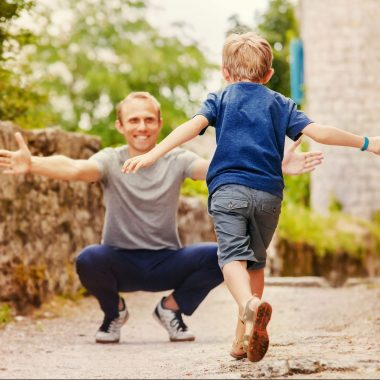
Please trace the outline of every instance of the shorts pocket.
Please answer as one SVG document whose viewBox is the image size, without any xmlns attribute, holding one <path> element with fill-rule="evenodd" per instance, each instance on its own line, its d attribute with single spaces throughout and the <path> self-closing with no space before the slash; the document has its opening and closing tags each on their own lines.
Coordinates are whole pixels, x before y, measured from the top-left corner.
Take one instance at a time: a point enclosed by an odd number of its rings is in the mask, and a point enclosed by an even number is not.
<svg viewBox="0 0 380 380">
<path fill-rule="evenodd" d="M 259 224 L 271 229 L 274 228 L 274 230 L 277 226 L 281 210 L 281 199 L 275 199 L 267 200 L 263 200 L 260 207 L 258 209 L 258 213 L 257 217 Z"/>
<path fill-rule="evenodd" d="M 234 212 L 238 212 L 239 210 L 246 209 L 248 206 L 248 200 L 242 199 L 231 198 L 213 197 L 211 201 L 211 211 Z"/>
</svg>

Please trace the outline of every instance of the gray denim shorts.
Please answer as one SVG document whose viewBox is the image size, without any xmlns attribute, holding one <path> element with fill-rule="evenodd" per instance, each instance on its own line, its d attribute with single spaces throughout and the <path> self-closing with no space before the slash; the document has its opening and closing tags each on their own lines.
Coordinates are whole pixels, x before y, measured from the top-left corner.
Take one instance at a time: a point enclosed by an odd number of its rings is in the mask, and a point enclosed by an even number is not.
<svg viewBox="0 0 380 380">
<path fill-rule="evenodd" d="M 265 268 L 267 254 L 266 250 L 269 245 L 277 226 L 279 217 L 281 210 L 281 198 L 266 192 L 240 185 L 228 184 L 220 187 L 214 192 L 209 200 L 209 212 L 213 220 L 218 243 L 218 261 L 221 269 L 226 264 L 233 261 L 247 261 L 247 269 L 254 270 Z"/>
</svg>

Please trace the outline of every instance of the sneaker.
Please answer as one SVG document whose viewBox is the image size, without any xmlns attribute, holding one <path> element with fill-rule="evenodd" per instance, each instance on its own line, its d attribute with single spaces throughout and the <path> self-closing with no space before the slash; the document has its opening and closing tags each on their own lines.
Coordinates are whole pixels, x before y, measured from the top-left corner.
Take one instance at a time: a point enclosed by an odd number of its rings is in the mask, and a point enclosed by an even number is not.
<svg viewBox="0 0 380 380">
<path fill-rule="evenodd" d="M 189 331 L 187 326 L 183 321 L 182 316 L 180 311 L 174 311 L 163 307 L 164 298 L 163 298 L 156 307 L 154 311 L 153 315 L 157 320 L 169 333 L 170 341 L 176 342 L 185 341 L 194 341 L 195 337 L 193 333 Z"/>
<path fill-rule="evenodd" d="M 122 326 L 128 321 L 129 315 L 124 299 L 120 298 L 123 305 L 122 310 L 119 311 L 119 317 L 112 319 L 105 317 L 103 322 L 96 334 L 95 339 L 97 343 L 116 343 L 120 341 L 120 331 Z"/>
</svg>

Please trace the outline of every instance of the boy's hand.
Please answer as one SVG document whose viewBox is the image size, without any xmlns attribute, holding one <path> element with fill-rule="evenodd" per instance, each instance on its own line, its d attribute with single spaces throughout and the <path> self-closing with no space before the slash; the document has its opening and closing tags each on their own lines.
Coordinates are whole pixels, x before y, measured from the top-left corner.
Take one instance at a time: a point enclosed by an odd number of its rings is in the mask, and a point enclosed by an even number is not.
<svg viewBox="0 0 380 380">
<path fill-rule="evenodd" d="M 302 138 L 300 138 L 285 152 L 282 164 L 283 175 L 297 175 L 310 172 L 314 170 L 317 166 L 321 164 L 323 159 L 323 153 L 319 151 L 316 151 L 300 153 L 296 152 L 296 150 L 301 143 Z"/>
<path fill-rule="evenodd" d="M 377 155 L 380 155 L 380 137 L 370 137 L 369 140 L 368 151 L 373 153 Z"/>
<path fill-rule="evenodd" d="M 16 140 L 20 150 L 14 151 L 4 150 L 0 150 L 0 168 L 6 169 L 2 172 L 5 174 L 23 174 L 27 173 L 30 169 L 31 165 L 31 153 L 20 132 L 16 132 L 15 135 Z"/>
<path fill-rule="evenodd" d="M 131 158 L 126 161 L 125 162 L 122 168 L 122 172 L 127 174 L 132 173 L 136 173 L 139 169 L 151 166 L 152 165 L 157 161 L 157 158 L 150 152 L 148 152 L 148 153 Z"/>
</svg>

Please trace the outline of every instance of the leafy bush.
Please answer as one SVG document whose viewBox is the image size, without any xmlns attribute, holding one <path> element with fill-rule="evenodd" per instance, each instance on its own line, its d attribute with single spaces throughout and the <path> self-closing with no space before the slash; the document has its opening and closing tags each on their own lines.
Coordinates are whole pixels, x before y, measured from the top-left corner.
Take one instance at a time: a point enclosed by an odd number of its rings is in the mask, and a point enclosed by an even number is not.
<svg viewBox="0 0 380 380">
<path fill-rule="evenodd" d="M 195 181 L 188 178 L 187 178 L 182 185 L 181 194 L 185 196 L 200 196 L 206 199 L 208 195 L 208 191 L 207 186 L 205 181 Z"/>
<path fill-rule="evenodd" d="M 341 212 L 332 212 L 327 216 L 320 215 L 303 206 L 288 204 L 282 211 L 277 231 L 280 238 L 297 243 L 305 243 L 315 248 L 316 253 L 322 256 L 327 253 L 346 253 L 358 257 L 362 257 L 368 253 L 379 254 L 380 250 L 380 225 L 374 224 L 370 222 L 347 215 Z"/>
</svg>

